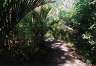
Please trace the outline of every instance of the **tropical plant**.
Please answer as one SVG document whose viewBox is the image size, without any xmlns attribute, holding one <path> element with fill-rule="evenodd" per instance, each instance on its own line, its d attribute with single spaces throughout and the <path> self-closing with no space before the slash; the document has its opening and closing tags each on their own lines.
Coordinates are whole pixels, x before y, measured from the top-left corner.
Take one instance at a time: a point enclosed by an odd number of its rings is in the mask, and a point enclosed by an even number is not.
<svg viewBox="0 0 96 66">
<path fill-rule="evenodd" d="M 76 43 L 76 47 L 77 45 L 78 49 L 81 49 L 83 53 L 83 54 L 86 58 L 86 62 L 88 60 L 90 60 L 90 62 L 94 62 L 95 60 L 94 61 L 94 56 L 92 56 L 94 53 L 94 51 L 92 51 L 96 49 L 94 49 L 96 46 L 94 45 L 96 45 L 95 41 L 96 43 L 95 39 L 96 37 L 95 36 L 96 30 L 94 29 L 96 26 L 95 27 L 96 20 L 95 22 L 96 18 L 95 19 L 96 15 L 95 16 L 96 11 L 95 13 L 96 9 L 94 8 L 96 8 L 96 4 L 95 0 L 91 1 L 92 0 L 79 0 L 79 1 L 76 6 L 76 15 L 72 18 L 72 22 L 74 23 L 71 24 L 75 30 L 77 30 L 76 34 L 75 32 L 76 37 L 75 35 Z"/>
<path fill-rule="evenodd" d="M 37 7 L 46 3 L 44 0 L 26 0 L 28 1 L 22 0 L 1 0 L 0 3 L 0 38 L 1 36 L 0 40 L 1 44 L 0 42 L 1 47 L 4 47 L 4 43 L 5 44 L 9 43 L 6 41 L 8 38 L 10 31 L 13 31 L 13 28 L 15 28 L 16 24 L 28 13 L 36 7 Z"/>
<path fill-rule="evenodd" d="M 32 11 L 23 18 L 16 26 L 15 31 L 17 33 L 13 33 L 14 36 L 12 36 L 7 40 L 13 41 L 11 42 L 16 42 L 14 43 L 9 42 L 9 47 L 11 54 L 15 55 L 13 56 L 17 56 L 21 55 L 26 58 L 28 59 L 28 58 L 33 56 L 34 54 L 38 52 L 41 54 L 43 54 L 39 52 L 41 52 L 42 48 L 44 48 L 45 40 L 44 36 L 48 30 L 47 21 L 47 16 L 50 10 L 50 6 L 49 8 L 48 5 L 43 5 L 45 6 L 41 6 L 38 8 L 37 6 L 38 10 L 40 7 L 40 12 L 35 11 L 37 10 Z"/>
</svg>

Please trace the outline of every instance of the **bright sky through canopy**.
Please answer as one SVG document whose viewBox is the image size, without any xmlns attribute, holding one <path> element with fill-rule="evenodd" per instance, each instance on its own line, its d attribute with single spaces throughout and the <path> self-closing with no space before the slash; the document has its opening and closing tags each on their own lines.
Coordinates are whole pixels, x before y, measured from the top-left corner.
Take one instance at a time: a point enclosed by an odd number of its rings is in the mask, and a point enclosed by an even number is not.
<svg viewBox="0 0 96 66">
<path fill-rule="evenodd" d="M 74 4 L 76 0 L 54 0 L 57 2 L 54 3 L 55 7 L 59 7 L 57 8 L 62 9 L 66 11 L 67 11 L 73 8 L 74 6 Z"/>
<path fill-rule="evenodd" d="M 53 8 L 51 10 L 49 13 L 49 16 L 53 16 L 51 17 L 58 19 L 58 15 L 60 11 L 63 11 L 70 12 L 74 10 L 74 6 L 77 0 L 53 0 L 56 2 L 51 4 Z"/>
</svg>

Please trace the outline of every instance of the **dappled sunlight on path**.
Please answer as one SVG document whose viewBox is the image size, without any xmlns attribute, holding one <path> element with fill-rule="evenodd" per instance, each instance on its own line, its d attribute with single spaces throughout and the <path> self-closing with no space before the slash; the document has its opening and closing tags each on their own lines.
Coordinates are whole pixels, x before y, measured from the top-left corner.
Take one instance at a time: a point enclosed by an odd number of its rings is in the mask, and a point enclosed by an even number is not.
<svg viewBox="0 0 96 66">
<path fill-rule="evenodd" d="M 55 41 L 57 42 L 53 42 L 51 45 L 51 47 L 53 50 L 51 54 L 49 52 L 50 56 L 49 54 L 50 58 L 49 61 L 52 62 L 50 66 L 52 66 L 52 63 L 56 63 L 57 65 L 54 66 L 89 66 L 77 58 L 77 55 L 75 51 L 75 48 L 73 48 L 67 45 L 69 44 L 62 41 Z"/>
<path fill-rule="evenodd" d="M 52 41 L 47 43 L 47 47 L 49 47 L 48 50 L 49 50 L 47 55 L 43 56 L 39 59 L 37 59 L 25 62 L 21 61 L 23 62 L 19 62 L 18 58 L 17 61 L 12 61 L 14 60 L 9 61 L 9 59 L 8 59 L 4 61 L 2 61 L 4 60 L 0 61 L 0 66 L 90 66 L 92 65 L 88 65 L 83 62 L 82 61 L 78 59 L 78 53 L 77 55 L 75 51 L 76 49 L 75 48 L 70 46 L 69 43 L 66 43 L 62 41 Z M 5 63 L 2 63 L 3 62 Z"/>
</svg>

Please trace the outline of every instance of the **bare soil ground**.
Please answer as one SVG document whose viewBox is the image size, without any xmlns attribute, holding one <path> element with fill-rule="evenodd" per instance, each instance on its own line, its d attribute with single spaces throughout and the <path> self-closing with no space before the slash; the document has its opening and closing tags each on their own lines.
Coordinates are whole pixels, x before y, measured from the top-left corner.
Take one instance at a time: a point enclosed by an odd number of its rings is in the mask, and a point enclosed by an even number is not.
<svg viewBox="0 0 96 66">
<path fill-rule="evenodd" d="M 92 66 L 90 65 L 89 65 L 80 60 L 80 58 L 78 56 L 80 55 L 76 54 L 75 50 L 76 52 L 76 49 L 70 46 L 69 45 L 69 44 L 62 41 L 57 41 L 49 43 L 48 44 L 47 46 L 52 49 L 50 50 L 47 56 L 42 57 L 42 59 L 37 60 L 39 59 L 37 59 L 33 61 L 21 62 L 19 62 L 21 61 L 17 59 L 16 61 L 12 60 L 9 61 L 10 58 L 8 58 L 5 60 L 1 58 L 0 59 L 0 66 Z"/>
</svg>

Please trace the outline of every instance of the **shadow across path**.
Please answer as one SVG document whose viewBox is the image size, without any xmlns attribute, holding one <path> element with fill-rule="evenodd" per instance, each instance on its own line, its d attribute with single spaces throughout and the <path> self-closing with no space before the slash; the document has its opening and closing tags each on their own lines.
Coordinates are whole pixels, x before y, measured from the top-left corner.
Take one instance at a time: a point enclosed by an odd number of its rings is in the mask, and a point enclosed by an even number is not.
<svg viewBox="0 0 96 66">
<path fill-rule="evenodd" d="M 77 58 L 77 56 L 75 52 L 75 49 L 71 47 L 68 46 L 68 44 L 62 41 L 54 41 L 50 42 L 47 42 L 46 44 L 46 48 L 48 51 L 49 52 L 45 55 L 43 55 L 36 59 L 34 57 L 34 60 L 30 60 L 25 62 L 26 61 L 22 62 L 18 59 L 13 60 L 15 59 L 13 58 L 9 58 L 11 57 L 7 58 L 6 56 L 6 60 L 2 59 L 5 57 L 1 57 L 0 60 L 0 66 L 87 66 L 87 65 Z"/>
</svg>

